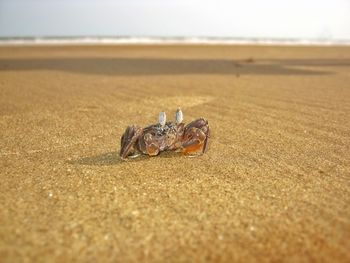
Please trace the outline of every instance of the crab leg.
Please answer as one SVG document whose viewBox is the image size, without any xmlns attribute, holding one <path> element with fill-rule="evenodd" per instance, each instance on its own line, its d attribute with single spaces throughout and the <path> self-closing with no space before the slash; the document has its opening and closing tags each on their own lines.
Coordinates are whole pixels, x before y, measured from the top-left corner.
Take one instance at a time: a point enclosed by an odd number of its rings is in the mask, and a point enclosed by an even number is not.
<svg viewBox="0 0 350 263">
<path fill-rule="evenodd" d="M 207 128 L 205 134 L 206 137 L 204 143 L 203 149 L 203 153 L 205 153 L 208 149 L 208 143 L 210 136 L 210 130 L 209 126 L 205 127 Z"/>
</svg>

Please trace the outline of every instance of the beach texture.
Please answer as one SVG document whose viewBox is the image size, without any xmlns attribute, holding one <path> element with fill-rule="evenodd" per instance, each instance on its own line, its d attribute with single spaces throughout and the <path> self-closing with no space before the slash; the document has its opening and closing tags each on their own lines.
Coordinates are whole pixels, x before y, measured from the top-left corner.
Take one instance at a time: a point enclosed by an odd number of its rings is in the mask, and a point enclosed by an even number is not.
<svg viewBox="0 0 350 263">
<path fill-rule="evenodd" d="M 137 46 L 72 46 L 0 47 L 0 262 L 350 262 L 350 47 L 199 46 Z M 133 124 L 144 126 L 157 122 L 158 112 L 165 110 L 170 120 L 179 106 L 183 109 L 185 123 L 200 117 L 208 119 L 212 134 L 208 152 L 201 157 L 190 158 L 177 153 L 163 153 L 157 157 L 145 157 L 123 162 L 118 157 L 121 136 L 127 126 Z"/>
</svg>

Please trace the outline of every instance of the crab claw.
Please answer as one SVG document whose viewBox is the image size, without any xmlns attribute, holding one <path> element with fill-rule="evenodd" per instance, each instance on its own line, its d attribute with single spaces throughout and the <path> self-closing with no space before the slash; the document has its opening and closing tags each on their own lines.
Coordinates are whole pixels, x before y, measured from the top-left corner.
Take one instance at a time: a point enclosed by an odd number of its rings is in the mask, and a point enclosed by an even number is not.
<svg viewBox="0 0 350 263">
<path fill-rule="evenodd" d="M 178 108 L 175 115 L 176 124 L 180 124 L 183 120 L 183 114 L 180 108 Z"/>
<path fill-rule="evenodd" d="M 121 139 L 121 144 L 120 155 L 121 159 L 125 159 L 130 155 L 135 153 L 136 149 L 135 150 L 135 145 L 139 137 L 142 135 L 143 129 L 134 125 L 127 127 Z"/>
<path fill-rule="evenodd" d="M 208 121 L 202 118 L 201 118 L 192 122 L 185 127 L 184 135 L 182 141 L 182 151 L 187 154 L 194 155 L 202 154 L 206 152 L 208 149 L 208 141 L 210 137 L 210 131 L 208 123 Z"/>
</svg>

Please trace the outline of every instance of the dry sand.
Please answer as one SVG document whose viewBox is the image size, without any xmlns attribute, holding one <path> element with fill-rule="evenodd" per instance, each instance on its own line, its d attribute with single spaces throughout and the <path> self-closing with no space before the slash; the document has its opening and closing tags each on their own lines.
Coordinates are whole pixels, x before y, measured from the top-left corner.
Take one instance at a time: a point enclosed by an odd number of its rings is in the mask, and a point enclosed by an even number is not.
<svg viewBox="0 0 350 263">
<path fill-rule="evenodd" d="M 350 47 L 163 46 L 131 46 L 67 47 L 0 47 L 0 258 L 2 262 L 133 262 L 262 262 L 266 261 L 305 262 L 350 262 Z M 202 116 L 208 119 L 213 132 L 208 153 L 198 158 L 188 158 L 175 153 L 166 153 L 154 158 L 142 158 L 123 163 L 117 158 L 120 137 L 126 126 L 134 123 L 143 126 L 156 122 L 159 111 L 165 110 L 170 118 L 179 105 L 183 108 L 185 123 Z"/>
</svg>

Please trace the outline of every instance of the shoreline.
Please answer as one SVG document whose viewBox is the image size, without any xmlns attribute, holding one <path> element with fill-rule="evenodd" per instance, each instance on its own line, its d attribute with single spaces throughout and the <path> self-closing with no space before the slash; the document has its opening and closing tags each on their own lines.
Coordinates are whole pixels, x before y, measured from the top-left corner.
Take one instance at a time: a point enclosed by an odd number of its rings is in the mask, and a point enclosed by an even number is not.
<svg viewBox="0 0 350 263">
<path fill-rule="evenodd" d="M 61 45 L 65 46 L 70 45 L 147 45 L 204 45 L 230 46 L 234 45 L 263 46 L 350 46 L 350 40 L 340 39 L 333 40 L 327 39 L 285 39 L 263 38 L 259 39 L 251 38 L 226 38 L 204 37 L 134 37 L 26 37 L 22 38 L 12 37 L 0 37 L 0 46 L 7 46 L 50 45 Z"/>
</svg>

